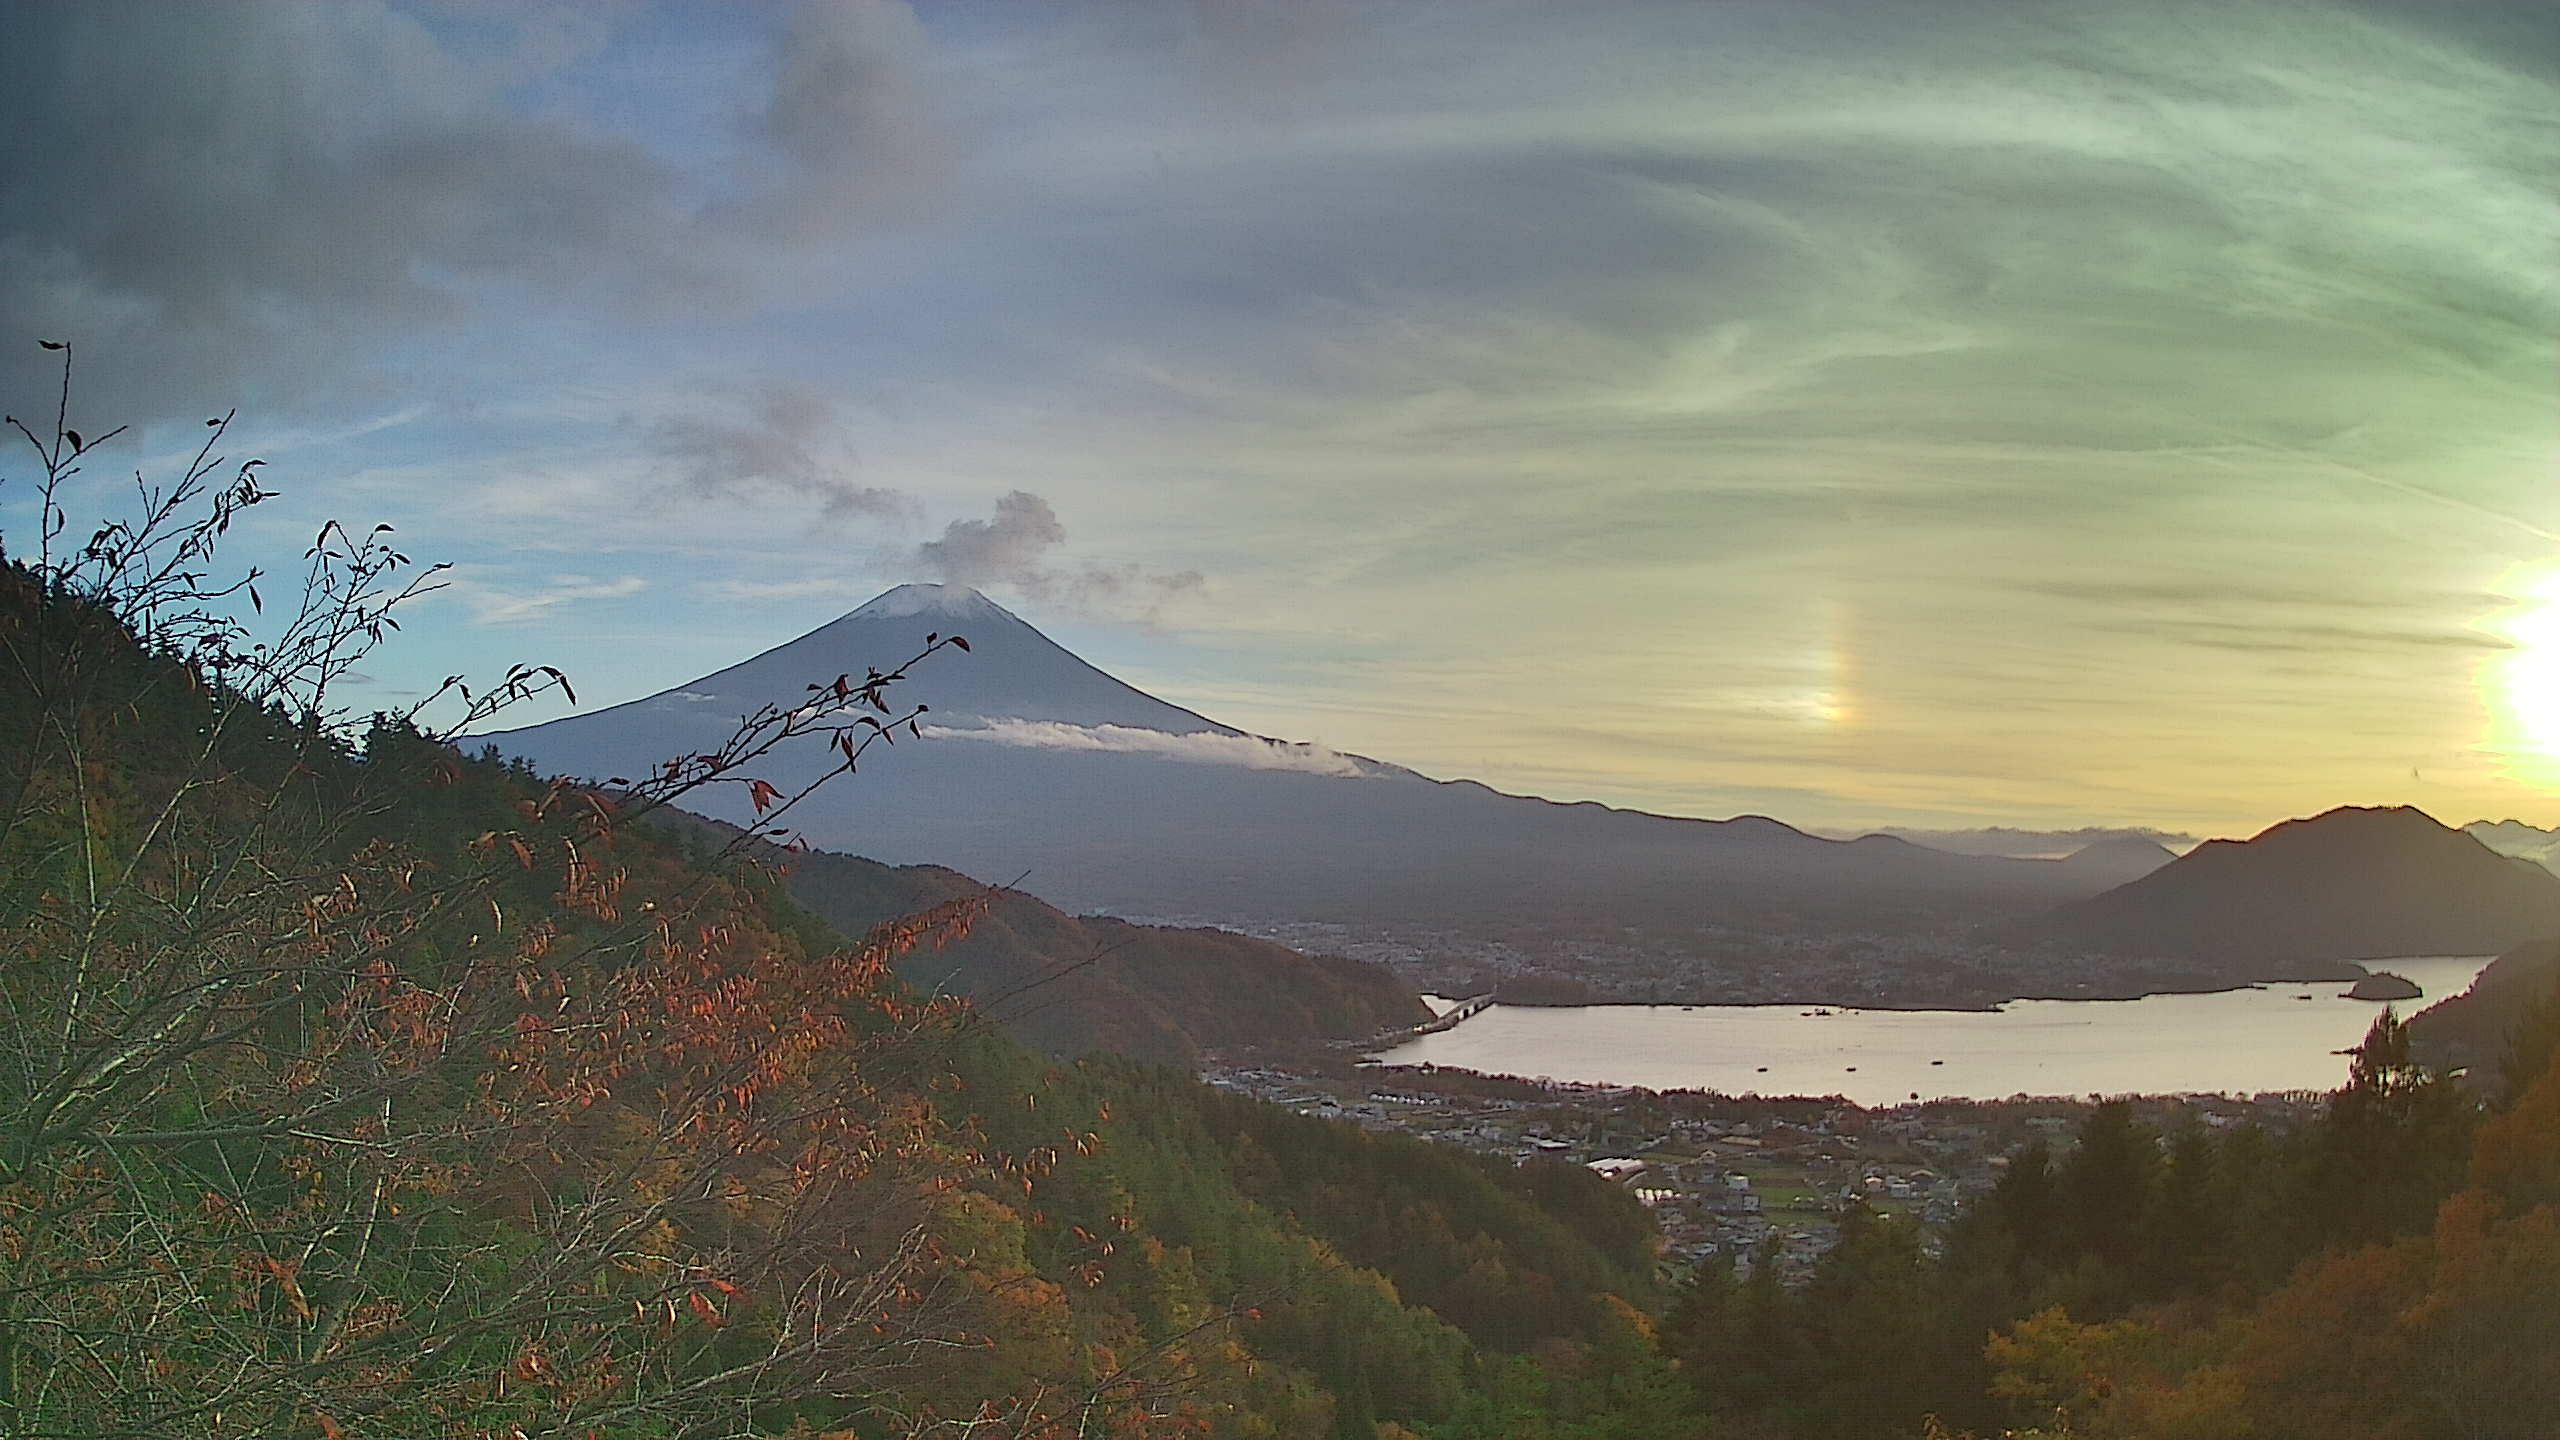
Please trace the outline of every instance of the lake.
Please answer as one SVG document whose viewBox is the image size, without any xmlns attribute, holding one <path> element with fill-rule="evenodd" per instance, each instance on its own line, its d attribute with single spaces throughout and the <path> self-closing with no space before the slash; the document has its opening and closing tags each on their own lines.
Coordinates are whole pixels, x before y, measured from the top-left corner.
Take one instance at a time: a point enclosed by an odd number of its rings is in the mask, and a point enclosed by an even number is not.
<svg viewBox="0 0 2560 1440">
<path fill-rule="evenodd" d="M 1804 1005 L 1694 1006 L 1491 1007 L 1452 1028 L 1378 1054 L 1382 1063 L 1436 1065 L 1561 1080 L 1774 1095 L 1833 1095 L 1876 1107 L 1920 1099 L 2139 1093 L 2253 1093 L 2334 1088 L 2346 1079 L 2346 1057 L 2384 1005 L 2345 998 L 2346 982 L 2280 983 L 2207 994 L 2160 995 L 2125 1001 L 2018 1001 L 1992 1012 L 1862 1010 Z M 2425 998 L 2400 1004 L 2403 1016 L 2464 989 L 2492 957 L 2417 957 L 2371 963 L 2369 968 L 2402 974 L 2425 990 Z"/>
</svg>

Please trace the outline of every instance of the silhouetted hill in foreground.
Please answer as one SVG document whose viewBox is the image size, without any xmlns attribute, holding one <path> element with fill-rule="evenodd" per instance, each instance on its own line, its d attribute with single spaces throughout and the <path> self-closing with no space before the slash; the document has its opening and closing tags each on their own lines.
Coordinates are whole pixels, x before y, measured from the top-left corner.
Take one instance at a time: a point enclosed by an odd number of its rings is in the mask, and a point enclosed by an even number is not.
<svg viewBox="0 0 2560 1440">
<path fill-rule="evenodd" d="M 1412 990 L 1377 965 L 1337 956 L 1320 956 L 1221 930 L 1142 925 L 1099 916 L 1076 917 L 1018 890 L 1002 890 L 965 939 L 943 948 L 914 951 L 900 963 L 901 975 L 921 990 L 967 996 L 1026 1044 L 1064 1056 L 1102 1050 L 1148 1059 L 1188 1061 L 1201 1049 L 1300 1048 L 1426 1021 L 1431 1014 Z M 790 857 L 789 884 L 795 900 L 849 935 L 988 888 L 942 866 L 890 866 L 853 856 L 814 851 Z"/>
<path fill-rule="evenodd" d="M 2405 955 L 2487 954 L 2560 932 L 2560 878 L 2532 864 L 2501 856 L 2414 808 L 2346 808 L 2277 825 L 2246 841 L 2213 841 L 2142 878 L 2016 926 L 2011 936 L 2100 952 L 2161 955 L 2201 961 L 2235 976 L 2267 977 L 2271 966 L 2313 970 L 2340 962 Z"/>
<path fill-rule="evenodd" d="M 2419 1012 L 2408 1021 L 2412 1046 L 2423 1060 L 2441 1067 L 2469 1067 L 2474 1083 L 2495 1087 L 2512 1031 L 2529 1007 L 2560 984 L 2560 938 L 2534 940 L 2503 952 L 2465 990 Z"/>
<path fill-rule="evenodd" d="M 897 965 L 901 977 L 920 991 L 964 997 L 1026 1045 L 1067 1058 L 1101 1050 L 1146 1060 L 1189 1064 L 1201 1051 L 1298 1050 L 1426 1021 L 1431 1013 L 1412 988 L 1376 964 L 1339 956 L 1314 954 L 1220 929 L 1139 924 L 1103 916 L 1073 916 L 1021 890 L 988 885 L 945 866 L 889 864 L 827 851 L 785 852 L 777 847 L 764 852 L 800 905 L 843 933 L 855 934 L 959 900 L 990 896 L 990 903 L 963 940 L 909 952 Z M 671 811 L 658 822 L 727 845 L 739 832 L 732 825 Z"/>
</svg>

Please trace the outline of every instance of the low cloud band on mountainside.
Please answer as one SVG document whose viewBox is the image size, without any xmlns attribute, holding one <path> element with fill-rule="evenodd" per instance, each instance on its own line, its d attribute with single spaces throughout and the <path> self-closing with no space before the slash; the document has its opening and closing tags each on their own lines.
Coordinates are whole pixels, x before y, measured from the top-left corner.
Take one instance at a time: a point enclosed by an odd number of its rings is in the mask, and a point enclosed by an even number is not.
<svg viewBox="0 0 2560 1440">
<path fill-rule="evenodd" d="M 1282 770 L 1341 778 L 1381 778 L 1390 772 L 1385 767 L 1318 746 L 1277 741 L 1261 737 L 1198 732 L 1175 735 L 1139 727 L 1111 725 L 1082 726 L 1053 721 L 996 718 L 974 727 L 922 726 L 925 738 L 980 742 L 1019 748 L 1149 755 L 1188 763 L 1225 765 L 1254 770 Z"/>
</svg>

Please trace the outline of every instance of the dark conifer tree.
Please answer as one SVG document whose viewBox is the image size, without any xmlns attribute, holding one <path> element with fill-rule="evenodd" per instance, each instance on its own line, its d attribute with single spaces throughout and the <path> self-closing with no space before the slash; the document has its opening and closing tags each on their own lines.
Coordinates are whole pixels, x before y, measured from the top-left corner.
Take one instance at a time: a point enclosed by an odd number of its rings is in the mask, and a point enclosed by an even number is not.
<svg viewBox="0 0 2560 1440">
<path fill-rule="evenodd" d="M 2319 1122 L 2306 1139 L 2296 1194 L 2301 1219 L 2311 1227 L 2300 1248 L 2305 1253 L 2384 1241 L 2426 1227 L 2438 1203 L 2460 1183 L 2477 1115 L 2476 1107 L 2455 1082 L 2414 1061 L 2405 1024 L 2386 1006 L 2351 1059 L 2349 1083 L 2332 1096 Z"/>
<path fill-rule="evenodd" d="M 2057 1181 L 2063 1231 L 2074 1253 L 2097 1259 L 2120 1274 L 2129 1273 L 2139 1257 L 2142 1224 L 2163 1168 L 2157 1136 L 2134 1118 L 2129 1101 L 2110 1100 L 2094 1107 L 2080 1128 L 2077 1145 L 2061 1166 Z"/>
<path fill-rule="evenodd" d="M 2009 1239 L 2012 1262 L 2021 1265 L 2031 1261 L 2049 1261 L 2055 1256 L 2058 1238 L 2057 1207 L 2051 1152 L 2043 1140 L 2035 1140 L 2012 1155 L 1990 1199 L 1989 1210 Z"/>
<path fill-rule="evenodd" d="M 2158 1185 L 2140 1225 L 2138 1273 L 2134 1277 L 2134 1291 L 2145 1300 L 2208 1293 L 2228 1276 L 2228 1221 L 2215 1204 L 2219 1189 L 2217 1148 L 2203 1127 L 2189 1122 L 2170 1137 Z"/>
</svg>

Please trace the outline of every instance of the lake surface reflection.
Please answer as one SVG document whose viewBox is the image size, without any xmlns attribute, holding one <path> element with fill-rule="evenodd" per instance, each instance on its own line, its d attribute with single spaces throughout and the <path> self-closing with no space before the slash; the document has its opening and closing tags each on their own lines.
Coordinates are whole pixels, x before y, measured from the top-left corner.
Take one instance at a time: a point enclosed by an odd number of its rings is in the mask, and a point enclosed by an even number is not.
<svg viewBox="0 0 2560 1440">
<path fill-rule="evenodd" d="M 1866 1105 L 1892 1105 L 1911 1099 L 2143 1093 L 2251 1093 L 2335 1088 L 2346 1078 L 2346 1058 L 2383 1005 L 2346 999 L 2347 983 L 2323 982 L 2119 1001 L 2018 1001 L 1997 1012 L 1840 1010 L 1817 1016 L 1814 1006 L 1694 1006 L 1492 1007 L 1451 1029 L 1381 1053 L 1378 1060 L 1586 1082 L 1778 1095 L 1840 1095 Z M 2400 1004 L 2403 1016 L 2464 989 L 2492 957 L 2424 957 L 2375 962 L 2369 967 L 2404 975 L 2425 990 L 2425 998 Z"/>
</svg>

